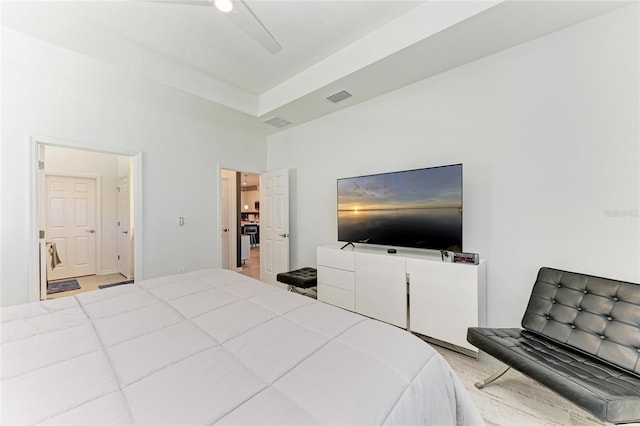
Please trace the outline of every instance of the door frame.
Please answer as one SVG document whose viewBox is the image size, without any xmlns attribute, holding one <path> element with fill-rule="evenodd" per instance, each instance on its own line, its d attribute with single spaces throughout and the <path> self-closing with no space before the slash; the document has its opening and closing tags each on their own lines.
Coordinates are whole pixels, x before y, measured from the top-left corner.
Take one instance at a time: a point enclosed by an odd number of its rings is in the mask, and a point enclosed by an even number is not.
<svg viewBox="0 0 640 426">
<path fill-rule="evenodd" d="M 238 169 L 235 167 L 227 167 L 217 162 L 216 187 L 216 198 L 218 205 L 218 216 L 216 225 L 218 238 L 215 240 L 218 246 L 217 267 L 222 268 L 223 263 L 222 244 L 222 234 L 223 230 L 222 217 L 224 207 L 222 201 L 222 171 L 226 170 L 235 174 Z M 230 203 L 233 207 L 234 216 L 230 220 L 230 231 L 231 235 L 236 236 L 238 232 L 237 222 L 237 180 L 234 178 L 231 186 Z M 237 271 L 237 251 L 238 245 L 237 238 L 229 238 L 229 260 L 230 270 Z"/>
<path fill-rule="evenodd" d="M 233 180 L 227 176 L 222 176 L 223 170 L 232 171 L 225 169 L 221 170 L 220 183 L 220 242 L 224 241 L 224 227 L 223 219 L 225 215 L 225 210 L 228 217 L 228 225 L 226 233 L 228 245 L 225 247 L 224 243 L 221 243 L 220 256 L 220 267 L 224 269 L 237 269 L 236 263 L 236 259 L 234 255 L 237 243 L 237 239 L 231 238 L 235 233 L 237 219 L 233 216 L 236 209 L 233 205 L 236 198 L 235 191 L 235 177 Z M 223 191 L 222 190 L 225 184 L 227 187 L 227 197 L 224 202 L 222 198 Z M 225 268 L 225 251 L 227 259 L 227 265 Z"/>
<path fill-rule="evenodd" d="M 70 173 L 55 171 L 45 172 L 45 177 L 52 176 L 66 177 L 90 179 L 95 181 L 96 190 L 95 221 L 95 228 L 94 226 L 96 236 L 95 241 L 95 256 L 96 274 L 98 275 L 102 274 L 102 214 L 101 207 L 102 209 L 101 200 L 101 176 L 81 173 Z M 45 228 L 46 233 L 46 223 L 42 224 Z M 47 190 L 45 187 L 45 197 Z"/>
<path fill-rule="evenodd" d="M 131 250 L 135 254 L 135 249 L 131 244 L 130 239 L 128 245 L 127 274 L 122 273 L 119 262 L 121 257 L 120 235 L 121 231 L 119 223 L 121 222 L 118 219 L 116 242 L 116 248 L 118 255 L 115 273 L 119 273 L 124 276 L 128 280 L 135 279 L 135 271 L 132 264 L 131 257 Z M 120 182 L 125 176 L 127 179 L 129 197 L 128 204 L 128 212 L 129 219 L 128 232 L 130 233 L 132 228 L 131 212 L 132 205 L 131 200 L 131 188 L 130 184 L 132 179 L 130 170 L 129 169 L 126 175 L 122 175 L 118 174 L 117 183 L 118 187 L 121 189 Z M 119 219 L 120 200 L 119 195 L 121 191 L 118 189 L 118 198 L 116 203 L 117 217 Z M 135 242 L 135 234 L 134 236 L 134 244 Z M 135 222 L 134 224 L 134 230 L 135 228 Z"/>
<path fill-rule="evenodd" d="M 227 166 L 217 162 L 217 173 L 216 194 L 218 205 L 217 233 L 218 254 L 217 264 L 220 268 L 222 264 L 222 249 L 221 244 L 222 222 L 222 210 L 223 208 L 221 188 L 222 180 L 222 170 L 227 170 L 236 173 L 247 173 L 260 175 L 265 172 L 259 172 L 246 170 L 245 168 L 233 166 Z M 238 243 L 237 238 L 232 238 L 230 246 L 230 254 L 232 255 L 229 260 L 230 264 L 235 271 L 241 270 L 236 266 L 238 263 Z M 238 183 L 236 180 L 233 192 L 232 200 L 235 204 L 236 208 L 234 210 L 237 217 L 240 213 L 237 207 L 239 199 L 238 197 L 237 188 Z M 231 231 L 235 237 L 240 231 L 238 228 L 236 218 L 231 221 L 230 233 Z"/>
<path fill-rule="evenodd" d="M 136 273 L 135 281 L 144 280 L 143 257 L 143 238 L 142 167 L 142 151 L 131 151 L 99 146 L 89 142 L 72 140 L 43 135 L 31 134 L 27 136 L 27 145 L 29 162 L 28 169 L 29 192 L 28 207 L 29 248 L 27 270 L 27 288 L 28 300 L 32 302 L 40 300 L 40 286 L 42 270 L 41 266 L 46 264 L 40 262 L 40 242 L 39 233 L 44 224 L 41 215 L 44 189 L 44 171 L 39 171 L 39 164 L 41 148 L 45 146 L 53 146 L 132 157 L 132 179 L 134 179 L 134 218 L 136 229 L 136 237 L 134 241 L 134 266 Z"/>
</svg>

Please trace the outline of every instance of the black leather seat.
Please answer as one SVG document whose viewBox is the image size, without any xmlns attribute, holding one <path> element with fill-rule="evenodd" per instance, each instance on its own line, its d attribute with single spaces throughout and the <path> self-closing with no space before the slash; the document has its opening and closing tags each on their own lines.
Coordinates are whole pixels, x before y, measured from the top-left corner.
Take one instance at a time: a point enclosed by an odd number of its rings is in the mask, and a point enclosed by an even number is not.
<svg viewBox="0 0 640 426">
<path fill-rule="evenodd" d="M 280 282 L 295 287 L 302 288 L 306 288 L 315 287 L 317 284 L 317 269 L 309 267 L 304 267 L 299 269 L 287 272 L 278 273 L 276 279 Z"/>
<path fill-rule="evenodd" d="M 469 328 L 467 336 L 468 341 L 483 351 L 548 387 L 601 419 L 614 423 L 640 422 L 640 285 L 541 267 L 522 323 L 522 328 Z"/>
</svg>

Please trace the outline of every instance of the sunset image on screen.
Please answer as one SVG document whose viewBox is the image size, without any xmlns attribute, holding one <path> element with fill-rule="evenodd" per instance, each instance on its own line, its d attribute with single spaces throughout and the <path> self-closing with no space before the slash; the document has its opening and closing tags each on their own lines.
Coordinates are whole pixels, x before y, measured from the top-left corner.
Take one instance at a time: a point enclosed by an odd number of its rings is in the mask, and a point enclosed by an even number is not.
<svg viewBox="0 0 640 426">
<path fill-rule="evenodd" d="M 338 179 L 338 237 L 340 241 L 361 242 L 377 244 L 437 249 L 462 249 L 462 164 L 443 167 Z"/>
</svg>

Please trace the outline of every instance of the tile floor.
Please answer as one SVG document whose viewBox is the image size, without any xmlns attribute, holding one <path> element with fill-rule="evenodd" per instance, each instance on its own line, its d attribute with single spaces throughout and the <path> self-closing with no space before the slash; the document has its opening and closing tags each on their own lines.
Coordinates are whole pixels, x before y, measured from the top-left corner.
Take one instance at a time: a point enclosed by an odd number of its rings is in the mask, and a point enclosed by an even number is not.
<svg viewBox="0 0 640 426">
<path fill-rule="evenodd" d="M 260 278 L 260 246 L 250 248 L 250 258 L 246 260 L 242 266 L 242 270 L 237 272 L 259 280 Z"/>
<path fill-rule="evenodd" d="M 612 425 L 596 418 L 567 400 L 561 397 L 542 385 L 512 369 L 499 379 L 480 390 L 474 387 L 474 383 L 483 380 L 502 367 L 501 363 L 486 354 L 481 354 L 479 360 L 438 346 L 432 345 L 444 357 L 454 370 L 465 386 L 488 426 L 553 426 L 581 426 Z"/>
<path fill-rule="evenodd" d="M 64 292 L 47 295 L 47 300 L 70 296 L 89 291 L 98 290 L 100 285 L 115 283 L 124 281 L 127 279 L 122 274 L 116 273 L 115 274 L 99 275 L 94 275 L 79 277 L 75 277 L 78 281 L 81 288 L 77 290 L 73 290 Z M 58 281 L 63 281 L 68 279 L 60 280 Z"/>
</svg>

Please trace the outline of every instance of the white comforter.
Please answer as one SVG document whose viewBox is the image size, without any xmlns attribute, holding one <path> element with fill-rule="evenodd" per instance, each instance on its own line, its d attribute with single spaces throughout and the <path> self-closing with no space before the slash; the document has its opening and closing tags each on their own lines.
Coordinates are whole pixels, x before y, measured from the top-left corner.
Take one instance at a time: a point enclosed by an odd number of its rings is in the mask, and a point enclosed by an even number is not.
<svg viewBox="0 0 640 426">
<path fill-rule="evenodd" d="M 154 279 L 45 302 L 2 309 L 1 420 L 2 425 L 46 423 L 69 425 L 114 424 L 345 424 L 479 424 L 483 423 L 466 391 L 443 358 L 427 344 L 403 330 L 225 270 L 206 270 Z"/>
</svg>

